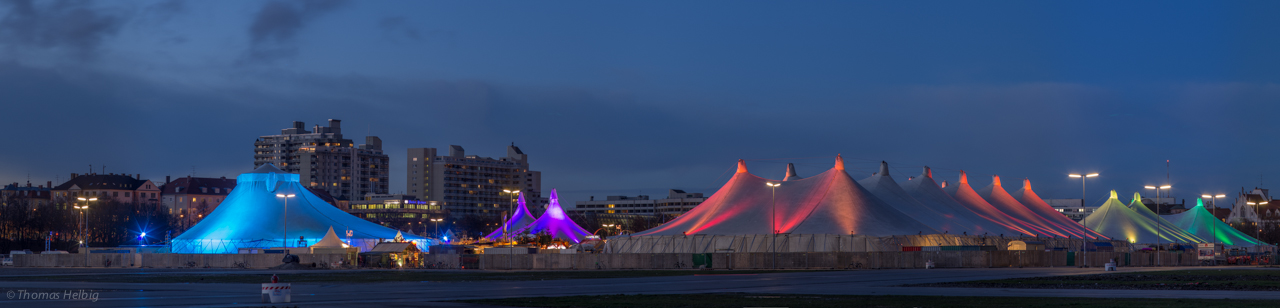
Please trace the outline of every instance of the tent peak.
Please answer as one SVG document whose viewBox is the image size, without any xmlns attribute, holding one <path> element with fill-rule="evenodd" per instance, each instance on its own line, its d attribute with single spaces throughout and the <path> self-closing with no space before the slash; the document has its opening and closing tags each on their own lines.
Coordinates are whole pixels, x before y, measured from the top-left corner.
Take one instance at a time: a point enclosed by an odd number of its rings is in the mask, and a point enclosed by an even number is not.
<svg viewBox="0 0 1280 308">
<path fill-rule="evenodd" d="M 1133 197 L 1132 201 L 1141 203 L 1141 196 L 1139 192 L 1135 192 L 1133 195 Z"/>
<path fill-rule="evenodd" d="M 845 170 L 845 168 L 843 160 L 841 155 L 837 154 L 834 167 L 837 170 Z"/>
<path fill-rule="evenodd" d="M 1024 178 L 1023 185 L 1023 189 L 1026 190 L 1031 190 L 1029 178 Z"/>
<path fill-rule="evenodd" d="M 1115 190 L 1111 190 L 1110 193 L 1110 199 L 1118 199 L 1118 195 L 1116 191 Z"/>
<path fill-rule="evenodd" d="M 960 172 L 960 176 L 959 183 L 963 184 L 967 184 L 967 175 L 962 169 Z"/>
<path fill-rule="evenodd" d="M 991 185 L 998 186 L 1002 186 L 1001 184 L 1000 177 L 997 175 L 993 175 L 993 184 Z"/>
<path fill-rule="evenodd" d="M 880 168 L 879 175 L 884 176 L 889 176 L 889 171 L 887 163 L 888 162 L 882 161 L 880 165 Z"/>
<path fill-rule="evenodd" d="M 946 180 L 944 180 L 940 183 L 940 187 L 945 188 L 947 187 L 948 183 Z"/>
<path fill-rule="evenodd" d="M 739 159 L 737 165 L 737 169 L 736 173 L 748 173 L 748 170 L 743 159 Z"/>
<path fill-rule="evenodd" d="M 785 177 L 784 177 L 783 181 L 789 181 L 803 179 L 799 176 L 798 176 L 795 170 L 794 165 L 793 163 L 788 163 L 786 169 Z"/>
<path fill-rule="evenodd" d="M 932 178 L 932 175 L 931 168 L 927 166 L 924 166 L 923 176 L 925 177 Z"/>
</svg>

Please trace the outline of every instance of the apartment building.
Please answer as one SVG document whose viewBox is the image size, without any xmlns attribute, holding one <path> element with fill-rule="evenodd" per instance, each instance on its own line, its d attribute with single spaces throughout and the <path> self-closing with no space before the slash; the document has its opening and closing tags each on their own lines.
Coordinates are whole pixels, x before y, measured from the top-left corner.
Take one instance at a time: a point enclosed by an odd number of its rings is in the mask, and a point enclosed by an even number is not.
<svg viewBox="0 0 1280 308">
<path fill-rule="evenodd" d="M 525 194 L 527 206 L 536 213 L 545 207 L 547 200 L 541 196 L 541 172 L 531 170 L 527 156 L 513 144 L 507 148 L 507 157 L 492 158 L 466 154 L 462 146 L 456 145 L 449 146 L 447 155 L 439 155 L 436 148 L 412 148 L 408 149 L 405 193 L 423 201 L 435 202 L 455 217 L 476 215 L 483 216 L 499 216 L 509 211 L 510 203 L 515 195 L 507 191 L 518 191 Z"/>
<path fill-rule="evenodd" d="M 33 186 L 29 181 L 24 187 L 16 182 L 4 186 L 0 191 L 0 196 L 4 196 L 0 201 L 5 202 L 1 205 L 21 205 L 35 207 L 41 207 L 50 204 L 52 183 L 48 182 L 44 185 Z"/>
<path fill-rule="evenodd" d="M 109 199 L 120 203 L 159 206 L 159 187 L 149 180 L 141 179 L 140 175 L 131 176 L 126 174 L 80 174 L 72 173 L 70 180 L 51 189 L 53 198 L 61 198 L 65 200 L 69 200 L 81 197 L 92 198 L 98 198 L 101 202 Z"/>
<path fill-rule="evenodd" d="M 648 195 L 630 196 L 606 196 L 604 200 L 595 200 L 593 195 L 588 201 L 577 201 L 573 208 L 565 209 L 568 214 L 634 214 L 654 216 L 664 216 L 669 219 L 676 217 L 692 209 L 706 200 L 702 193 L 688 193 L 682 190 L 670 189 L 667 198 L 652 200 Z"/>
<path fill-rule="evenodd" d="M 282 129 L 281 134 L 260 136 L 255 143 L 254 169 L 269 163 L 284 171 L 299 174 L 301 182 L 312 190 L 322 190 L 338 200 L 360 200 L 369 194 L 388 194 L 389 158 L 382 151 L 382 140 L 375 136 L 367 136 L 364 144 L 356 145 L 352 140 L 343 138 L 340 119 L 328 119 L 328 126 L 315 125 L 311 131 L 306 130 L 303 122 L 295 121 L 290 128 Z"/>
<path fill-rule="evenodd" d="M 173 180 L 166 175 L 166 183 L 160 186 L 161 194 L 161 204 L 167 208 L 170 214 L 184 222 L 187 227 L 193 225 L 213 211 L 229 195 L 236 185 L 236 180 L 223 177 L 217 178 L 183 177 Z"/>
</svg>

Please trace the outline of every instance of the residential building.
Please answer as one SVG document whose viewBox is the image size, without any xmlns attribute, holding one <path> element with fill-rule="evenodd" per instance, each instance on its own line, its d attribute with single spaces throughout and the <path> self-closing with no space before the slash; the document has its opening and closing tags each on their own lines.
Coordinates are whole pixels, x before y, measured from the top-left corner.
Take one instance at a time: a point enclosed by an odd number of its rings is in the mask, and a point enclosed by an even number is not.
<svg viewBox="0 0 1280 308">
<path fill-rule="evenodd" d="M 636 214 L 652 216 L 661 216 L 665 219 L 674 218 L 692 209 L 707 199 L 700 193 L 688 193 L 682 190 L 670 189 L 667 198 L 652 200 L 647 195 L 631 196 L 606 196 L 604 200 L 594 200 L 594 195 L 587 201 L 576 201 L 573 208 L 566 208 L 566 212 L 572 214 L 587 214 L 591 213 L 604 214 Z"/>
<path fill-rule="evenodd" d="M 450 145 L 447 155 L 438 155 L 436 148 L 408 148 L 406 183 L 406 194 L 411 195 L 422 201 L 436 202 L 453 216 L 501 216 L 508 212 L 515 195 L 506 191 L 519 191 L 525 195 L 526 205 L 535 212 L 544 209 L 547 201 L 541 194 L 541 172 L 531 170 L 527 156 L 513 144 L 507 148 L 507 156 L 499 158 L 480 157 L 475 155 L 466 155 L 462 146 Z"/>
<path fill-rule="evenodd" d="M 51 203 L 51 182 L 47 182 L 46 185 L 41 185 L 33 187 L 29 181 L 24 187 L 18 183 L 9 184 L 0 189 L 0 194 L 3 198 L 0 201 L 6 202 L 2 205 L 18 204 L 35 207 L 42 207 Z"/>
<path fill-rule="evenodd" d="M 322 190 L 339 200 L 362 200 L 366 194 L 388 194 L 389 159 L 382 151 L 382 140 L 375 136 L 367 136 L 364 144 L 357 145 L 349 139 L 344 139 L 341 129 L 341 121 L 336 119 L 328 119 L 328 127 L 317 125 L 310 131 L 306 131 L 304 122 L 295 121 L 291 128 L 282 129 L 281 134 L 260 136 L 255 143 L 254 168 L 270 163 L 283 171 L 299 174 L 302 184 L 314 190 Z"/>
<path fill-rule="evenodd" d="M 1232 209 L 1226 219 L 1228 224 L 1247 235 L 1254 236 L 1265 242 L 1274 244 L 1280 241 L 1280 204 L 1280 200 L 1273 199 L 1269 193 L 1269 189 L 1256 188 L 1251 191 L 1246 191 L 1242 188 L 1234 203 L 1228 206 Z"/>
<path fill-rule="evenodd" d="M 51 189 L 53 198 L 73 199 L 81 197 L 96 198 L 100 201 L 111 200 L 121 203 L 130 204 L 160 206 L 160 188 L 149 180 L 141 179 L 140 175 L 131 176 L 126 174 L 80 174 L 72 173 L 70 180 Z"/>
<path fill-rule="evenodd" d="M 1100 205 L 1092 205 L 1082 208 L 1083 199 L 1042 199 L 1058 212 L 1077 222 L 1081 221 L 1085 217 L 1093 213 Z"/>
<path fill-rule="evenodd" d="M 161 194 L 161 203 L 168 209 L 169 213 L 182 221 L 187 226 L 193 225 L 213 211 L 229 195 L 236 185 L 236 180 L 223 177 L 217 178 L 183 177 L 173 180 L 166 175 L 166 183 L 160 186 Z"/>
<path fill-rule="evenodd" d="M 349 207 L 345 211 L 354 215 L 390 228 L 401 230 L 408 230 L 416 234 L 434 233 L 437 222 L 433 222 L 432 219 L 443 219 L 447 214 L 439 204 L 439 202 L 418 200 L 415 196 L 400 194 L 384 194 L 374 195 L 366 195 L 365 200 L 352 201 L 348 202 Z"/>
</svg>

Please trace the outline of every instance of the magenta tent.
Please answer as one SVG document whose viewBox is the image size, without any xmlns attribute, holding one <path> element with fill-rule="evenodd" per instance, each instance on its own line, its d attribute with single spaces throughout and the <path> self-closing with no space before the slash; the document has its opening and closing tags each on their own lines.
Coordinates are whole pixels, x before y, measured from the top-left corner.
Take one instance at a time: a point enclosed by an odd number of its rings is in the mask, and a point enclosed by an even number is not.
<svg viewBox="0 0 1280 308">
<path fill-rule="evenodd" d="M 517 198 L 518 207 L 515 212 L 504 224 L 504 225 L 483 238 L 492 241 L 508 237 L 503 234 L 506 232 L 514 237 L 520 230 L 537 220 L 531 214 L 526 205 L 526 201 L 523 192 Z"/>
<path fill-rule="evenodd" d="M 1059 226 L 1066 228 L 1074 234 L 1086 234 L 1091 238 L 1105 238 L 1105 236 L 1095 231 L 1089 229 L 1058 212 L 1039 197 L 1031 188 L 1029 179 L 1024 179 L 1022 188 L 1010 194 L 1022 204 L 1039 215 L 1049 220 Z"/>
<path fill-rule="evenodd" d="M 920 176 L 909 179 L 901 184 L 902 188 L 913 198 L 929 207 L 946 215 L 963 219 L 972 223 L 969 227 L 975 230 L 972 232 L 960 234 L 962 235 L 1016 235 L 1023 232 L 1005 227 L 999 223 L 983 217 L 964 206 L 953 198 L 939 186 L 932 177 L 931 169 L 926 166 Z"/>
<path fill-rule="evenodd" d="M 559 204 L 557 191 L 553 189 L 550 195 L 550 202 L 544 214 L 526 227 L 526 231 L 531 234 L 549 234 L 555 239 L 560 240 L 571 241 L 577 244 L 588 237 L 591 233 L 574 223 L 565 213 Z"/>
</svg>

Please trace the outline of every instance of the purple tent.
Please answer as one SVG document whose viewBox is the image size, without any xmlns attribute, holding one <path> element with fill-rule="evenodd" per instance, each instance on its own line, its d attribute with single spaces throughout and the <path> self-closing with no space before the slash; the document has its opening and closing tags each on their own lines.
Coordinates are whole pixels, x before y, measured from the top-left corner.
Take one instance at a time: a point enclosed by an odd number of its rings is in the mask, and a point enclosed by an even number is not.
<svg viewBox="0 0 1280 308">
<path fill-rule="evenodd" d="M 515 235 L 520 233 L 520 230 L 531 224 L 536 220 L 527 208 L 525 198 L 523 193 L 518 195 L 518 207 L 515 211 L 514 215 L 505 223 L 503 228 L 499 228 L 488 235 L 484 238 L 494 242 L 499 239 L 506 238 L 503 233 L 505 231 L 514 236 Z"/>
<path fill-rule="evenodd" d="M 574 223 L 565 213 L 559 204 L 556 190 L 553 189 L 550 195 L 550 202 L 544 214 L 527 227 L 530 234 L 550 234 L 554 239 L 571 241 L 577 244 L 591 234 L 591 233 Z"/>
</svg>

